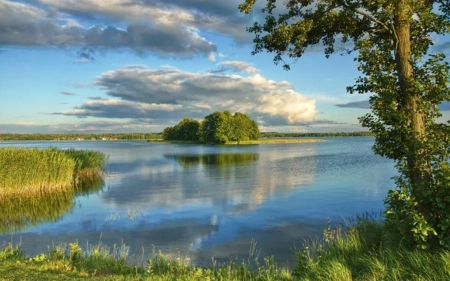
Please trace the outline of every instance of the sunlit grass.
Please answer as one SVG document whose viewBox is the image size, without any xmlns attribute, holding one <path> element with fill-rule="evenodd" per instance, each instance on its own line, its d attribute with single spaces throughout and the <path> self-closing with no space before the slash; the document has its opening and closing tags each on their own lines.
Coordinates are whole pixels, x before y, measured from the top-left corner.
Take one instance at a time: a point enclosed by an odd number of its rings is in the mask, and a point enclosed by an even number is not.
<svg viewBox="0 0 450 281">
<path fill-rule="evenodd" d="M 75 160 L 69 157 L 63 151 L 52 148 L 46 149 L 8 148 L 0 148 L 0 198 L 3 195 L 21 195 L 25 196 L 37 193 L 50 193 L 63 190 L 72 184 L 75 165 Z"/>
<path fill-rule="evenodd" d="M 444 248 L 426 251 L 408 248 L 401 243 L 401 238 L 387 230 L 384 224 L 370 216 L 357 217 L 356 222 L 345 231 L 339 226 L 334 228 L 330 227 L 324 231 L 324 240 L 308 242 L 303 251 L 298 253 L 298 261 L 293 273 L 299 280 L 430 280 L 450 280 L 450 251 Z"/>
<path fill-rule="evenodd" d="M 30 149 L 26 148 L 8 147 L 10 148 L 0 148 L 0 198 L 17 196 L 28 197 L 32 196 L 50 194 L 67 190 L 74 187 L 78 181 L 88 178 L 101 176 L 106 159 L 103 153 L 92 151 L 62 150 L 54 148 L 39 149 L 35 148 Z"/>
</svg>

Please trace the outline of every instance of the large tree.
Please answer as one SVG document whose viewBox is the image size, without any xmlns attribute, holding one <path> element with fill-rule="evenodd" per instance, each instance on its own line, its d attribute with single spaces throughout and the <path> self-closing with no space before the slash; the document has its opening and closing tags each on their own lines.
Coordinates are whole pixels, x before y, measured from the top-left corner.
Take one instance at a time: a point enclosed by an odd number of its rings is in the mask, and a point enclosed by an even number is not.
<svg viewBox="0 0 450 281">
<path fill-rule="evenodd" d="M 238 142 L 248 140 L 257 140 L 259 137 L 259 130 L 257 124 L 247 115 L 243 113 L 237 112 L 232 115 L 229 111 L 221 112 L 217 111 L 205 117 L 200 127 L 199 132 L 200 141 L 204 143 L 213 143 L 224 144 L 232 141 L 236 141 Z"/>
<path fill-rule="evenodd" d="M 449 81 L 449 67 L 444 54 L 430 52 L 433 36 L 449 33 L 450 4 L 448 0 L 290 0 L 282 1 L 266 0 L 262 13 L 266 15 L 262 23 L 256 22 L 247 30 L 254 34 L 254 54 L 264 51 L 274 52 L 274 63 L 282 62 L 285 68 L 290 69 L 283 59 L 301 57 L 310 45 L 322 44 L 327 57 L 336 51 L 338 40 L 348 53 L 356 52 L 355 60 L 359 63 L 358 69 L 362 72 L 355 85 L 346 88 L 351 93 L 369 93 L 372 112 L 360 118 L 362 125 L 369 128 L 375 135 L 374 152 L 395 160 L 400 173 L 396 179 L 397 189 L 390 192 L 386 200 L 388 223 L 393 222 L 406 238 L 423 247 L 439 243 L 450 247 L 450 209 L 449 126 L 435 121 L 441 114 L 438 107 L 442 102 L 450 100 Z M 242 12 L 250 14 L 257 0 L 247 0 L 239 6 Z"/>
<path fill-rule="evenodd" d="M 260 135 L 258 127 L 255 121 L 252 120 L 247 114 L 236 112 L 232 117 L 232 133 L 231 140 L 236 142 L 251 140 L 257 140 Z"/>
<path fill-rule="evenodd" d="M 199 141 L 198 131 L 200 126 L 200 122 L 196 120 L 189 118 L 185 118 L 176 125 L 172 127 L 167 127 L 163 130 L 162 135 L 163 140 L 173 140 L 194 141 Z"/>
</svg>

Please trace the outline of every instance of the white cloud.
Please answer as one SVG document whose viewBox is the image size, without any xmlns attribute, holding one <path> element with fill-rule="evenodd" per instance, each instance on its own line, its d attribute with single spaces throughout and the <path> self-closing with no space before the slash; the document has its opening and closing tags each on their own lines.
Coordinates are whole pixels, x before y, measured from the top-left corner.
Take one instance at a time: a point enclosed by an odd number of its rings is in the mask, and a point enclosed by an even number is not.
<svg viewBox="0 0 450 281">
<path fill-rule="evenodd" d="M 90 100 L 71 111 L 59 112 L 54 114 L 70 115 L 82 117 L 125 118 L 152 118 L 164 123 L 177 122 L 184 117 L 201 118 L 215 111 L 228 110 L 232 112 L 244 112 L 260 120 L 267 126 L 272 125 L 303 125 L 317 122 L 317 112 L 315 100 L 299 93 L 286 81 L 277 82 L 266 78 L 258 74 L 258 70 L 246 62 L 232 61 L 220 64 L 240 70 L 252 75 L 246 76 L 223 74 L 210 72 L 200 73 L 185 71 L 174 68 L 151 69 L 140 66 L 122 68 L 105 72 L 98 77 L 96 84 L 102 88 L 110 98 L 105 100 Z"/>
</svg>

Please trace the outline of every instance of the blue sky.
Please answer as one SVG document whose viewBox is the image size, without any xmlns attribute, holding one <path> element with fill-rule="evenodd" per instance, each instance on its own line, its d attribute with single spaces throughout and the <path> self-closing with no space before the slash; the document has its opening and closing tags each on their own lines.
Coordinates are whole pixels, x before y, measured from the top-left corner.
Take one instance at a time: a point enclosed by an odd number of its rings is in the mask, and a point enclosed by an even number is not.
<svg viewBox="0 0 450 281">
<path fill-rule="evenodd" d="M 287 71 L 273 64 L 271 54 L 252 55 L 252 36 L 244 29 L 254 21 L 252 16 L 240 14 L 237 8 L 240 1 L 230 0 L 205 1 L 201 0 L 38 0 L 8 1 L 0 0 L 0 133 L 49 133 L 158 132 L 177 123 L 184 117 L 199 119 L 217 110 L 241 111 L 248 114 L 257 121 L 262 131 L 297 132 L 334 132 L 363 130 L 356 118 L 368 112 L 368 96 L 347 94 L 345 88 L 353 83 L 358 75 L 352 55 L 335 55 L 326 60 L 320 47 L 312 48 Z M 435 46 L 448 53 L 450 46 L 448 40 L 440 37 Z M 450 107 L 445 103 L 442 121 L 450 120 Z"/>
</svg>

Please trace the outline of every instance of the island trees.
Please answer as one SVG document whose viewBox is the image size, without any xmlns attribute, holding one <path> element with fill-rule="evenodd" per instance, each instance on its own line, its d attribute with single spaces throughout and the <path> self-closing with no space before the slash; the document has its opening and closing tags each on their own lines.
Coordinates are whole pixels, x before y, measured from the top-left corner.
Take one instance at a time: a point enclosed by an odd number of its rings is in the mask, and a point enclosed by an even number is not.
<svg viewBox="0 0 450 281">
<path fill-rule="evenodd" d="M 162 135 L 163 140 L 173 140 L 194 141 L 198 141 L 198 131 L 200 126 L 200 122 L 196 120 L 189 118 L 185 118 L 176 125 L 172 127 L 168 127 L 163 130 Z"/>
<path fill-rule="evenodd" d="M 163 130 L 162 136 L 164 140 L 171 140 L 194 141 L 209 144 L 225 144 L 231 142 L 237 142 L 249 140 L 257 140 L 259 137 L 259 130 L 256 122 L 251 119 L 248 115 L 238 112 L 234 113 L 233 115 L 228 111 L 221 112 L 217 111 L 207 116 L 206 116 L 202 122 L 188 118 L 183 119 L 182 121 L 173 127 L 168 127 Z"/>
<path fill-rule="evenodd" d="M 431 53 L 432 36 L 449 33 L 450 5 L 448 0 L 294 0 L 285 1 L 266 0 L 262 13 L 266 15 L 262 23 L 255 22 L 247 31 L 255 34 L 253 55 L 264 50 L 275 53 L 274 63 L 282 62 L 287 70 L 290 66 L 283 61 L 284 57 L 297 58 L 303 55 L 307 47 L 322 43 L 326 58 L 336 51 L 336 40 L 341 42 L 348 54 L 356 50 L 355 61 L 359 64 L 358 68 L 362 73 L 354 85 L 347 88 L 348 93 L 371 93 L 370 101 L 372 113 L 359 118 L 362 125 L 369 128 L 375 135 L 374 152 L 395 160 L 400 174 L 396 179 L 397 188 L 389 193 L 387 199 L 387 222 L 399 229 L 406 239 L 424 248 L 438 244 L 450 246 L 450 181 L 449 154 L 450 132 L 449 125 L 434 122 L 441 114 L 438 107 L 442 102 L 450 99 L 448 63 L 443 53 Z M 238 7 L 242 12 L 250 14 L 257 0 L 247 0 Z M 283 6 L 280 10 L 277 5 Z"/>
</svg>

